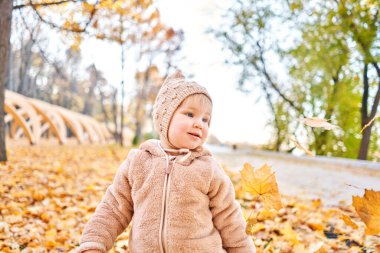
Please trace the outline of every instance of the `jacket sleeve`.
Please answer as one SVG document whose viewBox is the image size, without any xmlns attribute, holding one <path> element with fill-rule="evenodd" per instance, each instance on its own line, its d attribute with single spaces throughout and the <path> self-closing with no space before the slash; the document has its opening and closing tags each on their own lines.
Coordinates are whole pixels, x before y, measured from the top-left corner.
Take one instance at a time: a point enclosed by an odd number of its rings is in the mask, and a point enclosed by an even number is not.
<svg viewBox="0 0 380 253">
<path fill-rule="evenodd" d="M 214 174 L 211 180 L 210 188 L 208 194 L 210 201 L 210 208 L 213 218 L 214 225 L 218 230 L 221 236 L 224 249 L 229 253 L 255 253 L 256 249 L 251 238 L 245 233 L 246 222 L 244 218 L 239 204 L 235 199 L 235 193 L 233 185 L 230 179 L 222 169 L 216 165 L 214 169 Z"/>
<path fill-rule="evenodd" d="M 128 155 L 127 159 L 121 164 L 111 185 L 108 187 L 106 192 L 98 206 L 85 227 L 80 240 L 80 245 L 77 251 L 79 253 L 89 249 L 98 250 L 102 252 L 106 252 L 111 249 L 118 235 L 123 232 L 130 222 L 133 215 L 133 202 L 131 196 L 131 186 L 128 177 L 128 171 L 135 152 L 131 150 Z"/>
</svg>

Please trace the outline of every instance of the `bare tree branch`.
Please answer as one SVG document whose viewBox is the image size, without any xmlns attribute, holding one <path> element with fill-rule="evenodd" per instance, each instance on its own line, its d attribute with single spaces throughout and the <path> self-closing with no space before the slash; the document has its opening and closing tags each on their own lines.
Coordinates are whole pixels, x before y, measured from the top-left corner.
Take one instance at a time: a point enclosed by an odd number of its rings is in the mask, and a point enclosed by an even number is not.
<svg viewBox="0 0 380 253">
<path fill-rule="evenodd" d="M 99 0 L 96 1 L 95 6 L 91 12 L 89 18 L 85 24 L 86 25 L 82 28 L 78 29 L 65 28 L 56 24 L 52 22 L 47 20 L 43 17 L 41 15 L 37 9 L 38 6 L 35 4 L 33 4 L 31 0 L 29 2 L 29 4 L 35 13 L 40 20 L 53 28 L 57 29 L 61 31 L 66 31 L 76 33 L 85 33 L 94 16 L 97 10 L 96 6 L 99 4 Z M 61 1 L 60 5 L 61 4 L 67 2 L 78 2 L 75 0 L 70 0 L 72 1 L 66 0 L 68 1 Z"/>
<path fill-rule="evenodd" d="M 287 97 L 286 97 L 284 93 L 280 91 L 280 89 L 277 84 L 273 81 L 266 68 L 266 64 L 265 60 L 263 56 L 263 50 L 259 42 L 256 43 L 259 49 L 260 55 L 260 60 L 263 65 L 263 67 L 262 72 L 272 87 L 278 94 L 282 99 L 283 99 L 295 109 L 302 115 L 304 116 L 304 115 L 301 108 L 295 105 L 294 102 Z"/>
<path fill-rule="evenodd" d="M 23 23 L 30 34 L 30 38 L 32 41 L 37 47 L 42 57 L 46 62 L 52 66 L 56 72 L 62 79 L 67 81 L 68 80 L 67 76 L 63 73 L 62 74 L 61 68 L 54 63 L 55 62 L 50 61 L 46 55 L 45 51 L 43 50 L 37 41 L 36 41 L 30 28 L 21 12 L 21 9 L 19 9 L 21 18 L 23 22 Z"/>
<path fill-rule="evenodd" d="M 43 3 L 31 3 L 31 1 L 27 4 L 22 4 L 13 6 L 13 10 L 19 9 L 27 7 L 46 7 L 54 5 L 59 5 L 64 3 L 73 2 L 79 2 L 76 0 L 63 0 L 59 1 L 55 1 Z"/>
</svg>

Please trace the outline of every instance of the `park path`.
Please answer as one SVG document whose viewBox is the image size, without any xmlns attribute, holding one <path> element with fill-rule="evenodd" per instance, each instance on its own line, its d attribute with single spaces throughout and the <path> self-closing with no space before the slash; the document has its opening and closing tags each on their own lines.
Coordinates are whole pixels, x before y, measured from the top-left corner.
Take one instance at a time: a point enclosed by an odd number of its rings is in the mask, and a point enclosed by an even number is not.
<svg viewBox="0 0 380 253">
<path fill-rule="evenodd" d="M 347 204 L 351 204 L 353 195 L 358 195 L 362 196 L 365 188 L 369 189 L 380 190 L 380 163 L 364 161 L 359 161 L 351 159 L 320 157 L 298 157 L 288 154 L 264 151 L 232 150 L 228 148 L 224 148 L 209 146 L 214 155 L 215 159 L 220 163 L 235 171 L 242 169 L 244 163 L 248 161 L 255 169 L 266 163 L 272 167 L 276 174 L 279 189 L 282 194 L 296 196 L 303 198 L 320 198 L 325 205 L 332 206 L 338 205 L 339 201 L 343 201 Z"/>
</svg>

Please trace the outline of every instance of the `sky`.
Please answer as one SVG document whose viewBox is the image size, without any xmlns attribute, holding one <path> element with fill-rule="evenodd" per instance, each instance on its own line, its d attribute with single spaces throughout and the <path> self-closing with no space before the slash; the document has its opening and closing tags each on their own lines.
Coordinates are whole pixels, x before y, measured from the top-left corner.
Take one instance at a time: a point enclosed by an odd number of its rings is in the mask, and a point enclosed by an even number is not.
<svg viewBox="0 0 380 253">
<path fill-rule="evenodd" d="M 270 137 L 271 131 L 265 126 L 268 119 L 269 111 L 265 103 L 264 99 L 260 98 L 259 90 L 247 95 L 237 89 L 239 74 L 238 68 L 225 64 L 226 53 L 222 51 L 222 46 L 212 34 L 207 34 L 206 30 L 212 26 L 215 27 L 222 22 L 222 14 L 230 5 L 232 1 L 228 0 L 194 0 L 190 1 L 180 0 L 173 1 L 169 0 L 157 0 L 156 5 L 160 11 L 162 22 L 177 29 L 183 29 L 185 37 L 180 55 L 182 60 L 176 63 L 186 76 L 191 76 L 191 79 L 206 87 L 213 99 L 213 112 L 210 132 L 223 142 L 243 142 L 258 145 L 266 143 Z M 94 62 L 98 69 L 102 70 L 109 83 L 120 83 L 120 76 L 115 70 L 120 59 L 120 49 L 115 46 L 109 45 L 99 41 L 92 41 L 90 46 L 83 46 L 83 53 L 88 62 Z M 127 57 L 127 66 L 133 65 L 133 57 Z M 134 77 L 132 72 L 127 78 L 127 83 Z"/>
</svg>

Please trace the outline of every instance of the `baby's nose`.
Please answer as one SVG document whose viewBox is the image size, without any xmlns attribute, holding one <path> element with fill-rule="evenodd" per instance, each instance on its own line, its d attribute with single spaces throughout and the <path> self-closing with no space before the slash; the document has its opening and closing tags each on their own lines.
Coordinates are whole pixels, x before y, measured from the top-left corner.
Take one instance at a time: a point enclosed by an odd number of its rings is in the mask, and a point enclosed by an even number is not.
<svg viewBox="0 0 380 253">
<path fill-rule="evenodd" d="M 197 120 L 194 122 L 194 127 L 201 129 L 203 128 L 202 123 L 201 121 Z"/>
</svg>

